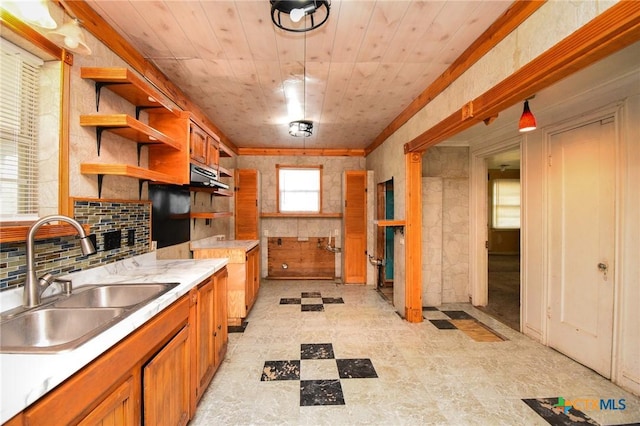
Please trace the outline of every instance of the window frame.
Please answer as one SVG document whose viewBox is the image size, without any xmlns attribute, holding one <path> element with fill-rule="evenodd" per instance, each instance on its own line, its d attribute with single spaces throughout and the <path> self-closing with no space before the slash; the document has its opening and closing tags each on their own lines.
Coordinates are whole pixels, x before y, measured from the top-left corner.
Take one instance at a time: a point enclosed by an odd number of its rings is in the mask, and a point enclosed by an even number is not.
<svg viewBox="0 0 640 426">
<path fill-rule="evenodd" d="M 323 210 L 323 165 L 288 165 L 276 164 L 276 211 L 280 214 L 322 214 Z M 318 170 L 319 174 L 318 204 L 318 211 L 307 211 L 303 210 L 299 211 L 281 211 L 280 192 L 280 172 L 282 169 L 301 170 L 309 169 Z"/>
<path fill-rule="evenodd" d="M 4 9 L 0 8 L 0 25 L 3 31 L 3 38 L 42 58 L 46 61 L 60 61 L 60 121 L 58 131 L 59 135 L 58 140 L 59 145 L 58 164 L 58 179 L 57 210 L 59 214 L 69 216 L 71 212 L 71 201 L 69 197 L 69 152 L 70 128 L 69 124 L 70 110 L 70 90 L 71 68 L 73 64 L 73 54 L 57 46 L 43 35 Z M 28 230 L 33 221 L 19 221 L 17 222 L 0 222 L 0 243 L 10 242 L 25 241 Z M 69 234 L 65 226 L 61 231 L 52 231 L 51 236 L 59 236 Z M 57 225 L 46 225 L 42 228 L 50 228 L 54 229 Z"/>
<path fill-rule="evenodd" d="M 491 228 L 495 230 L 516 230 L 521 229 L 522 211 L 521 179 L 517 178 L 497 178 L 492 180 L 491 197 Z M 501 182 L 518 182 L 519 194 L 517 207 L 519 212 L 518 217 L 518 227 L 510 226 L 498 226 L 497 222 L 498 208 L 506 206 L 515 207 L 515 205 L 496 204 L 498 195 L 497 188 Z"/>
</svg>

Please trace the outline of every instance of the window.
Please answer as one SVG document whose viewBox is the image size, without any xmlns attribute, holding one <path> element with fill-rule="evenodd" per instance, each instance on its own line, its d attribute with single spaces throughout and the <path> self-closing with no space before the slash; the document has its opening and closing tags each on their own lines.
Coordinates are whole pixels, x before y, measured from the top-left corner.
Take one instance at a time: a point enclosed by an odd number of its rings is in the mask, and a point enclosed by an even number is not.
<svg viewBox="0 0 640 426">
<path fill-rule="evenodd" d="M 492 225 L 494 229 L 520 229 L 520 181 L 517 179 L 496 179 L 493 183 L 493 206 Z"/>
<path fill-rule="evenodd" d="M 0 39 L 0 78 L 2 82 L 0 89 L 0 180 L 1 219 L 6 220 L 30 220 L 38 217 L 38 119 L 40 114 L 39 107 L 39 85 L 40 71 L 43 61 L 27 52 L 3 39 Z"/>
<path fill-rule="evenodd" d="M 286 213 L 290 212 L 317 213 L 321 213 L 321 178 L 322 166 L 283 166 L 277 165 L 278 204 L 279 212 Z"/>
</svg>

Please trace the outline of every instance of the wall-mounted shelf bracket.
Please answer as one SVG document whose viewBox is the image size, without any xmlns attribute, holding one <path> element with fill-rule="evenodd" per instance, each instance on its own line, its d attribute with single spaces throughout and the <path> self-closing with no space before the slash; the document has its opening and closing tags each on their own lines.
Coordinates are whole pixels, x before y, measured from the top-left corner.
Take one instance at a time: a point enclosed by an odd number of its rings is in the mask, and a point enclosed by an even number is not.
<svg viewBox="0 0 640 426">
<path fill-rule="evenodd" d="M 382 227 L 392 228 L 394 231 L 395 234 L 399 231 L 403 236 L 404 234 L 405 221 L 403 220 L 379 220 L 377 221 L 376 222 L 377 226 Z"/>
<path fill-rule="evenodd" d="M 103 184 L 104 174 L 97 174 L 98 188 L 98 199 L 102 198 L 101 197 L 102 188 Z M 144 183 L 149 181 L 146 179 L 140 179 L 138 180 L 139 184 L 139 200 L 142 200 L 142 190 Z"/>
<path fill-rule="evenodd" d="M 96 110 L 98 113 L 99 109 L 101 91 L 102 87 L 110 85 L 121 84 L 128 84 L 126 83 L 113 83 L 97 82 L 95 83 L 96 103 Z"/>
<path fill-rule="evenodd" d="M 145 182 L 148 182 L 148 180 L 144 179 L 139 179 L 139 200 L 142 200 L 142 189 Z"/>
<path fill-rule="evenodd" d="M 135 114 L 136 120 L 139 120 L 140 116 L 140 112 L 146 109 L 150 109 L 165 108 L 161 106 L 136 106 L 135 109 Z"/>
</svg>

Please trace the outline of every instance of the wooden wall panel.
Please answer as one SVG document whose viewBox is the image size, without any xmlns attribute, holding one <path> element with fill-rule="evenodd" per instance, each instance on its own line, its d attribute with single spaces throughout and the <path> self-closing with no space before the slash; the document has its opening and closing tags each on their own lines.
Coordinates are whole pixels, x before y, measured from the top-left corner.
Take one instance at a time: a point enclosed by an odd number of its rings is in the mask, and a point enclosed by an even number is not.
<svg viewBox="0 0 640 426">
<path fill-rule="evenodd" d="M 311 237 L 306 241 L 301 241 L 296 237 L 270 237 L 268 240 L 268 278 L 277 278 L 333 279 L 335 275 L 335 254 L 324 249 L 328 242 L 328 238 Z M 283 268 L 282 264 L 286 264 L 288 268 Z"/>
</svg>

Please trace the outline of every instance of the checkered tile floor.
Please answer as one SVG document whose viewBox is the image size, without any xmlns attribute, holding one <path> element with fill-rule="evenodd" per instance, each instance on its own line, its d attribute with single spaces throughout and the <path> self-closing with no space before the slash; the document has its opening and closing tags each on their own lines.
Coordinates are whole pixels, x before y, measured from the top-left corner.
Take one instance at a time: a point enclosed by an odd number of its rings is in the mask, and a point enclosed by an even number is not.
<svg viewBox="0 0 640 426">
<path fill-rule="evenodd" d="M 332 343 L 321 343 L 317 344 L 300 344 L 300 360 L 288 360 L 266 361 L 264 365 L 260 381 L 272 381 L 295 380 L 300 381 L 300 406 L 345 405 L 345 401 L 341 384 L 341 380 L 348 379 L 355 379 L 378 378 L 377 374 L 371 360 L 367 358 L 345 359 L 336 359 Z M 319 377 L 326 374 L 325 378 Z"/>
<path fill-rule="evenodd" d="M 280 298 L 280 305 L 301 305 L 301 312 L 320 312 L 324 311 L 324 305 L 329 304 L 344 304 L 342 297 L 322 297 L 321 292 L 302 292 L 300 298 Z"/>
</svg>

